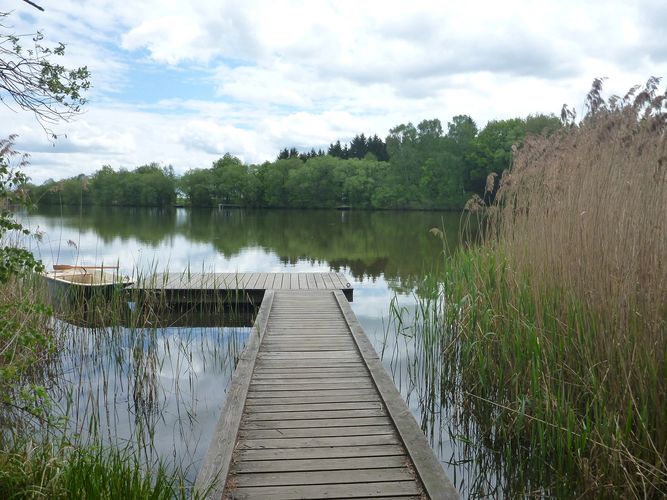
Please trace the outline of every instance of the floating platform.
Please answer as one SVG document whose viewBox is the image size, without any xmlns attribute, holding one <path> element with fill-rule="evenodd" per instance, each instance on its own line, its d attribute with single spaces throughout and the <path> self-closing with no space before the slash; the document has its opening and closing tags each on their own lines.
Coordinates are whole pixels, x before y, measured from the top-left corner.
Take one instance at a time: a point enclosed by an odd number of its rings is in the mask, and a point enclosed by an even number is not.
<svg viewBox="0 0 667 500">
<path fill-rule="evenodd" d="M 203 303 L 221 300 L 259 304 L 267 290 L 300 290 L 304 291 L 325 290 L 341 290 L 349 301 L 353 301 L 353 287 L 344 274 L 335 272 L 315 273 L 310 272 L 300 273 L 184 273 L 158 273 L 139 278 L 127 289 L 142 296 L 147 296 L 170 303 Z"/>
<path fill-rule="evenodd" d="M 347 286 L 343 279 L 327 283 L 333 289 L 293 288 L 295 283 L 303 283 L 302 276 L 281 276 L 280 284 L 289 283 L 289 289 L 267 288 L 247 345 L 239 361 L 215 433 L 194 487 L 211 499 L 238 498 L 290 499 L 295 498 L 419 498 L 450 499 L 459 497 L 418 425 L 382 364 L 352 311 L 341 285 Z M 311 275 L 304 283 L 314 283 Z"/>
</svg>

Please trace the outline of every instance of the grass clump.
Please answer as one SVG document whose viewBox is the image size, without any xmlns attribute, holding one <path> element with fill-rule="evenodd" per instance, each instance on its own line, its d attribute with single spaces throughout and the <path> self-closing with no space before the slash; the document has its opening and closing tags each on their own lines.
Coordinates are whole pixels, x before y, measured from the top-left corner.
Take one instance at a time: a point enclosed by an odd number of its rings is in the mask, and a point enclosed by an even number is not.
<svg viewBox="0 0 667 500">
<path fill-rule="evenodd" d="M 121 450 L 113 449 L 102 450 L 96 447 L 74 447 L 50 444 L 45 442 L 35 444 L 25 440 L 21 445 L 9 450 L 3 449 L 0 453 L 0 497 L 8 499 L 39 498 L 64 499 L 68 498 L 113 499 L 117 498 L 134 499 L 160 499 L 187 498 L 187 490 L 179 478 L 168 472 L 161 464 L 157 464 L 150 473 L 130 454 Z"/>
<path fill-rule="evenodd" d="M 54 411 L 49 393 L 50 386 L 57 382 L 60 372 L 57 362 L 61 339 L 53 327 L 52 310 L 44 305 L 43 288 L 33 279 L 15 277 L 0 285 L 0 498 L 14 499 L 23 498 L 186 498 L 190 488 L 181 472 L 167 469 L 161 461 L 146 466 L 132 450 L 99 445 L 94 435 L 85 441 L 67 431 L 67 418 Z"/>
<path fill-rule="evenodd" d="M 596 81 L 588 98 L 588 113 L 578 124 L 566 113 L 569 125 L 561 134 L 528 138 L 515 157 L 512 169 L 503 175 L 495 203 L 487 212 L 488 227 L 483 245 L 459 252 L 447 259 L 438 299 L 423 300 L 414 333 L 432 338 L 421 346 L 431 359 L 436 341 L 442 367 L 435 378 L 463 435 L 476 434 L 500 459 L 506 493 L 658 498 L 667 494 L 667 170 L 665 94 L 658 94 L 658 80 L 652 78 L 641 92 L 635 87 L 623 98 L 601 99 L 601 81 Z"/>
</svg>

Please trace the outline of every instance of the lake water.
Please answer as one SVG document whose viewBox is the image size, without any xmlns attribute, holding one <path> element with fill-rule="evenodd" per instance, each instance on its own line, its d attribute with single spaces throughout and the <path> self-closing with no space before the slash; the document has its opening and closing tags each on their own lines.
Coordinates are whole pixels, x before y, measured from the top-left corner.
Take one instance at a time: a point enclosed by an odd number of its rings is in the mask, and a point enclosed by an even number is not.
<svg viewBox="0 0 667 500">
<path fill-rule="evenodd" d="M 429 231 L 436 226 L 444 231 L 450 251 L 459 244 L 460 214 L 433 212 L 376 212 L 320 210 L 174 210 L 58 207 L 20 216 L 23 223 L 40 236 L 26 242 L 49 269 L 53 263 L 119 265 L 122 273 L 129 275 L 154 271 L 279 272 L 341 271 L 355 287 L 352 308 L 431 443 L 444 468 L 464 497 L 480 488 L 480 479 L 486 492 L 495 490 L 496 477 L 481 477 L 464 439 L 463 445 L 453 437 L 446 410 L 426 398 L 410 364 L 413 340 L 389 323 L 390 307 L 414 307 L 418 284 L 443 258 L 443 242 Z M 188 468 L 188 477 L 194 479 L 220 412 L 237 357 L 243 347 L 249 328 L 227 325 L 161 326 L 132 329 L 120 327 L 84 328 L 59 322 L 58 327 L 66 332 L 61 366 L 63 381 L 53 392 L 72 419 L 72 426 L 84 434 L 93 413 L 97 431 L 114 443 L 144 443 L 146 459 L 172 458 Z"/>
</svg>

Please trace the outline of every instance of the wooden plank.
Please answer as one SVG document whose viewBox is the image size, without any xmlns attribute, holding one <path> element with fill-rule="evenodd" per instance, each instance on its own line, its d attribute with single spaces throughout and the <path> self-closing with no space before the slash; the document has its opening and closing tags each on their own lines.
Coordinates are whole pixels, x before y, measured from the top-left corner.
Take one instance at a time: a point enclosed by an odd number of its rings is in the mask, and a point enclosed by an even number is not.
<svg viewBox="0 0 667 500">
<path fill-rule="evenodd" d="M 253 273 L 255 278 L 253 282 L 249 283 L 249 289 L 252 290 L 259 290 L 264 289 L 264 287 L 259 285 L 264 284 L 265 278 L 265 273 Z"/>
<path fill-rule="evenodd" d="M 237 487 L 287 485 L 347 484 L 354 483 L 409 481 L 413 480 L 413 476 L 406 467 L 401 468 L 367 469 L 358 469 L 303 472 L 276 472 L 235 475 L 235 482 Z"/>
<path fill-rule="evenodd" d="M 316 288 L 316 284 L 314 278 L 313 273 L 306 273 L 306 280 L 308 288 L 309 289 L 314 289 Z"/>
<path fill-rule="evenodd" d="M 344 369 L 334 369 L 332 368 L 327 370 L 321 369 L 314 369 L 279 370 L 255 370 L 254 377 L 255 380 L 278 377 L 283 378 L 336 378 L 352 376 L 368 376 L 367 370 L 360 368 L 352 368 L 348 370 Z"/>
<path fill-rule="evenodd" d="M 272 334 L 266 339 L 267 347 L 284 349 L 291 347 L 303 348 L 306 347 L 314 347 L 316 351 L 320 346 L 337 346 L 341 347 L 341 351 L 350 351 L 357 352 L 356 345 L 352 339 L 337 335 L 320 336 L 316 335 L 305 337 L 283 334 Z M 359 367 L 363 366 L 362 358 L 359 358 Z"/>
<path fill-rule="evenodd" d="M 239 439 L 263 439 L 284 438 L 311 437 L 356 436 L 383 435 L 395 435 L 395 429 L 390 425 L 378 426 L 350 427 L 330 427 L 286 429 L 266 429 L 244 430 L 239 431 Z"/>
<path fill-rule="evenodd" d="M 253 279 L 254 273 L 242 273 L 242 277 L 241 277 L 240 281 L 242 285 L 241 288 L 242 290 L 246 290 L 250 289 L 249 285 L 252 279 Z"/>
<path fill-rule="evenodd" d="M 250 422 L 257 421 L 266 421 L 275 420 L 279 421 L 292 420 L 308 420 L 346 418 L 377 417 L 381 417 L 386 415 L 385 409 L 363 409 L 361 410 L 323 410 L 283 412 L 248 413 L 244 415 L 244 421 Z"/>
<path fill-rule="evenodd" d="M 339 360 L 341 359 L 329 360 L 321 359 L 316 361 L 305 359 L 295 360 L 293 366 L 302 368 L 337 367 L 359 367 L 359 361 L 353 359 L 347 360 Z M 290 365 L 289 361 L 281 360 L 262 359 L 259 366 L 263 368 L 280 368 L 289 367 Z"/>
<path fill-rule="evenodd" d="M 270 346 L 283 348 L 294 347 L 313 347 L 316 349 L 322 346 L 337 346 L 344 348 L 340 350 L 351 351 L 356 351 L 356 346 L 351 339 L 338 336 L 312 337 L 306 338 L 302 338 L 291 336 L 271 335 L 267 340 L 267 347 Z M 363 366 L 362 362 L 359 366 Z"/>
<path fill-rule="evenodd" d="M 285 500 L 297 498 L 322 499 L 329 498 L 363 498 L 393 495 L 417 495 L 421 493 L 413 481 L 396 481 L 398 482 L 349 484 L 321 485 L 303 485 L 237 488 L 232 490 L 235 499 L 260 499 Z"/>
<path fill-rule="evenodd" d="M 234 472 L 240 474 L 244 473 L 315 471 L 354 469 L 389 468 L 400 467 L 406 466 L 409 462 L 406 456 L 398 455 L 394 456 L 341 458 L 294 460 L 260 461 L 243 461 L 233 464 Z"/>
<path fill-rule="evenodd" d="M 290 404 L 255 404 L 249 410 L 256 413 L 269 412 L 317 411 L 322 410 L 347 410 L 370 409 L 383 409 L 382 402 L 356 402 L 340 401 L 333 403 L 312 403 Z"/>
<path fill-rule="evenodd" d="M 302 339 L 289 337 L 283 338 L 272 336 L 266 340 L 265 348 L 269 349 L 278 348 L 284 349 L 293 348 L 300 348 L 298 349 L 308 348 L 316 350 L 323 347 L 337 347 L 341 350 L 352 350 L 356 347 L 353 341 L 350 339 L 331 337 Z"/>
<path fill-rule="evenodd" d="M 404 450 L 403 446 L 397 445 L 373 445 L 369 446 L 356 446 L 308 448 L 268 449 L 237 450 L 236 456 L 241 460 L 280 460 L 303 459 L 328 458 L 337 458 L 379 456 L 404 455 Z"/>
<path fill-rule="evenodd" d="M 292 385 L 311 385 L 315 386 L 324 385 L 339 384 L 351 388 L 360 385 L 368 385 L 371 380 L 370 376 L 366 375 L 361 377 L 353 378 L 321 379 L 323 378 L 275 378 L 261 379 L 259 380 L 253 377 L 251 384 L 254 385 L 283 385 L 287 386 Z"/>
<path fill-rule="evenodd" d="M 268 397 L 275 398 L 291 398 L 296 399 L 300 398 L 321 397 L 339 398 L 342 397 L 348 398 L 355 395 L 360 396 L 374 396 L 378 394 L 374 386 L 366 389 L 354 389 L 328 390 L 325 392 L 318 390 L 304 390 L 294 391 L 293 394 L 285 393 L 278 393 L 271 391 L 259 391 L 250 389 L 248 393 L 248 399 L 252 398 L 256 399 Z"/>
<path fill-rule="evenodd" d="M 316 330 L 307 327 L 303 328 L 295 327 L 289 328 L 281 327 L 274 326 L 268 329 L 272 336 L 289 339 L 289 338 L 296 339 L 304 339 L 308 338 L 319 339 L 323 337 L 327 337 L 344 338 L 344 332 L 334 328 L 321 328 Z"/>
<path fill-rule="evenodd" d="M 387 417 L 373 417 L 345 418 L 335 417 L 337 418 L 302 420 L 284 420 L 262 421 L 242 421 L 240 428 L 245 430 L 258 429 L 306 428 L 321 427 L 346 427 L 353 426 L 357 427 L 383 425 L 389 425 L 392 421 Z"/>
<path fill-rule="evenodd" d="M 281 361 L 265 361 L 257 365 L 258 370 L 269 372 L 283 372 L 287 371 L 292 372 L 314 372 L 318 371 L 325 372 L 335 372 L 344 371 L 349 369 L 354 370 L 360 370 L 365 373 L 368 370 L 364 370 L 363 365 L 357 362 L 329 362 L 325 363 L 323 359 L 321 364 L 314 362 L 307 362 L 310 360 L 300 360 L 301 362 L 294 365 L 292 370 L 290 366 Z"/>
<path fill-rule="evenodd" d="M 324 282 L 321 273 L 316 273 L 315 272 L 314 277 L 316 284 L 317 289 L 324 289 Z"/>
<path fill-rule="evenodd" d="M 339 352 L 345 349 L 349 349 L 350 346 L 332 345 L 326 345 L 322 344 L 318 345 L 303 346 L 285 345 L 274 344 L 269 348 L 275 353 L 282 352 L 293 353 L 310 352 L 308 353 L 335 352 Z"/>
<path fill-rule="evenodd" d="M 375 387 L 370 379 L 366 381 L 361 381 L 353 383 L 319 382 L 298 383 L 277 385 L 252 382 L 249 389 L 256 391 L 274 391 L 278 392 L 283 391 L 297 391 L 301 390 L 310 391 L 323 391 L 345 389 L 358 389 L 371 388 Z"/>
<path fill-rule="evenodd" d="M 272 287 L 273 282 L 274 278 L 274 274 L 272 273 L 266 273 L 265 276 L 265 280 L 263 286 L 264 289 L 271 289 Z"/>
<path fill-rule="evenodd" d="M 326 346 L 331 347 L 331 346 L 348 347 L 340 350 L 356 350 L 356 346 L 351 339 L 340 336 L 316 337 L 302 338 L 290 336 L 271 335 L 266 341 L 267 343 L 265 347 L 267 349 L 275 347 L 287 348 L 290 347 L 297 347 L 301 348 L 306 347 L 310 347 L 317 348 Z"/>
<path fill-rule="evenodd" d="M 332 274 L 331 273 L 327 273 L 323 278 L 326 286 L 329 289 L 337 289 L 338 287 L 334 282 L 332 278 Z"/>
<path fill-rule="evenodd" d="M 285 397 L 260 397 L 262 398 L 251 397 L 252 393 L 249 392 L 249 396 L 246 402 L 248 409 L 253 406 L 277 404 L 288 405 L 296 405 L 314 403 L 331 403 L 344 402 L 348 403 L 359 402 L 373 402 L 378 403 L 382 400 L 374 394 L 364 395 L 355 394 L 343 396 L 330 396 L 322 395 L 307 397 L 293 397 L 289 395 Z"/>
<path fill-rule="evenodd" d="M 348 342 L 352 342 L 353 349 L 347 349 L 356 351 L 356 345 L 353 340 L 339 333 L 332 332 L 324 333 L 315 333 L 311 334 L 308 330 L 300 330 L 304 333 L 282 332 L 278 332 L 269 330 L 270 336 L 266 341 L 275 342 L 294 342 L 304 344 L 309 342 L 312 343 L 318 343 L 330 341 Z"/>
<path fill-rule="evenodd" d="M 259 349 L 263 330 L 266 326 L 273 300 L 273 292 L 266 292 L 264 302 L 249 338 L 248 343 L 239 360 L 226 398 L 224 407 L 217 425 L 205 459 L 196 480 L 194 488 L 197 491 L 205 491 L 211 488 L 210 495 L 221 497 L 224 489 L 224 482 L 217 481 L 218 477 L 226 478 L 228 473 L 244 406 L 251 380 L 251 376 Z"/>
<path fill-rule="evenodd" d="M 257 450 L 280 449 L 305 448 L 339 447 L 358 446 L 383 445 L 400 445 L 400 442 L 396 436 L 392 434 L 382 434 L 378 435 L 368 435 L 321 437 L 311 437 L 262 439 L 252 439 L 244 438 L 238 443 L 237 450 Z"/>
<path fill-rule="evenodd" d="M 332 367 L 328 366 L 309 366 L 311 367 L 297 366 L 291 367 L 287 366 L 267 367 L 258 365 L 255 372 L 257 375 L 268 374 L 297 374 L 301 373 L 308 374 L 314 374 L 318 373 L 325 374 L 331 374 L 362 373 L 368 373 L 368 371 L 363 364 L 357 363 L 352 363 L 351 366 L 336 366 Z"/>
<path fill-rule="evenodd" d="M 248 290 L 254 290 L 257 288 L 256 285 L 258 281 L 261 276 L 261 273 L 251 273 L 246 275 L 246 287 L 244 287 Z"/>
<path fill-rule="evenodd" d="M 265 352 L 263 351 L 258 354 L 258 358 L 262 360 L 296 360 L 303 359 L 311 361 L 314 360 L 350 360 L 359 359 L 359 355 L 357 351 L 353 350 L 349 350 L 345 351 L 340 351 L 333 353 L 287 353 Z"/>
</svg>

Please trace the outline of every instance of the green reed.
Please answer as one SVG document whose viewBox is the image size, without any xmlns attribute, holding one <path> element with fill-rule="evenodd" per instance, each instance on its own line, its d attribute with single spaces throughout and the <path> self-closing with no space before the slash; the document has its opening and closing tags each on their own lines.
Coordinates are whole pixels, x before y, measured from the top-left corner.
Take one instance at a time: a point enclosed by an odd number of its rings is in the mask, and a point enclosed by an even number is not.
<svg viewBox="0 0 667 500">
<path fill-rule="evenodd" d="M 480 245 L 444 258 L 441 270 L 426 280 L 419 294 L 416 313 L 403 336 L 414 338 L 408 372 L 425 403 L 424 414 L 446 411 L 454 440 L 475 444 L 495 458 L 490 461 L 506 495 L 574 495 L 643 498 L 662 498 L 667 495 L 667 175 L 667 102 L 658 89 L 659 79 L 650 78 L 644 89 L 634 88 L 623 98 L 601 99 L 599 80 L 587 98 L 590 110 L 580 123 L 571 123 L 557 135 L 529 137 L 514 156 L 512 169 L 503 175 L 492 207 L 471 203 L 468 208 L 483 211 L 486 230 Z"/>
<path fill-rule="evenodd" d="M 199 353 L 204 366 L 200 369 L 222 369 L 230 376 L 243 349 L 243 343 L 233 331 L 230 339 L 205 333 L 195 325 L 246 325 L 251 323 L 250 310 L 226 297 L 195 296 L 195 302 L 177 305 L 170 303 L 165 292 L 166 278 L 153 267 L 150 272 L 135 272 L 135 280 L 161 285 L 151 294 L 139 294 L 117 289 L 111 295 L 88 298 L 70 292 L 46 306 L 50 299 L 42 281 L 34 276 L 14 282 L 0 290 L 0 300 L 18 313 L 11 323 L 5 321 L 1 346 L 0 383 L 8 396 L 0 402 L 0 497 L 17 498 L 40 496 L 53 497 L 154 498 L 181 497 L 191 494 L 191 485 L 186 477 L 191 466 L 188 458 L 194 451 L 191 447 L 207 443 L 190 443 L 189 433 L 197 418 L 198 403 L 195 393 L 197 372 L 192 365 L 194 353 Z M 185 452 L 159 453 L 155 445 L 156 431 L 162 419 L 168 392 L 176 415 L 173 432 L 185 442 Z M 164 371 L 172 374 L 170 385 L 165 388 L 157 375 Z M 119 424 L 132 432 L 120 440 L 117 431 Z M 166 330 L 177 328 L 177 335 L 165 335 Z M 128 421 L 119 421 L 121 413 Z"/>
<path fill-rule="evenodd" d="M 629 331 L 621 337 L 612 334 L 609 320 L 584 305 L 576 295 L 557 288 L 542 291 L 537 302 L 530 278 L 514 275 L 502 250 L 481 247 L 458 252 L 447 260 L 443 272 L 431 275 L 426 281 L 415 311 L 408 317 L 407 310 L 392 309 L 392 320 L 400 324 L 411 348 L 406 371 L 419 402 L 424 430 L 437 435 L 433 421 L 446 413 L 446 422 L 435 423 L 449 426 L 450 437 L 465 449 L 461 455 L 471 460 L 487 462 L 480 475 L 497 475 L 504 493 L 511 496 L 532 493 L 563 495 L 590 493 L 607 496 L 661 496 L 667 489 L 665 410 L 667 406 L 665 363 L 655 352 L 655 345 L 645 345 L 637 332 Z M 475 477 L 470 488 L 489 487 L 482 477 Z"/>
</svg>

